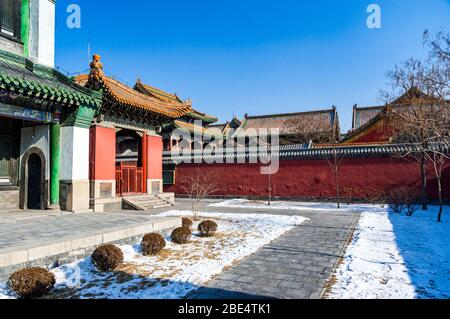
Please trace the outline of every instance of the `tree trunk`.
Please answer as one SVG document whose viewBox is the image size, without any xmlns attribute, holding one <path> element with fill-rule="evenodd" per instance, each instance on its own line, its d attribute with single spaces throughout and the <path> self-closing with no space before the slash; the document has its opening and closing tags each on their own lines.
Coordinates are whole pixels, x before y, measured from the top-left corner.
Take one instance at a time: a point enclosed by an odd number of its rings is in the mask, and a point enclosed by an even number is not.
<svg viewBox="0 0 450 319">
<path fill-rule="evenodd" d="M 427 188 L 427 183 L 426 164 L 426 159 L 424 155 L 421 155 L 420 163 L 421 177 L 421 184 L 422 190 L 421 188 L 422 206 L 422 210 L 428 210 Z"/>
<path fill-rule="evenodd" d="M 340 209 L 340 197 L 339 186 L 338 173 L 338 169 L 336 169 L 335 174 L 335 180 L 336 190 L 336 194 L 337 208 Z"/>
<path fill-rule="evenodd" d="M 443 206 L 442 189 L 441 181 L 441 177 L 438 177 L 437 180 L 438 185 L 439 203 L 440 206 L 438 216 L 438 222 L 441 222 L 442 220 Z"/>
</svg>

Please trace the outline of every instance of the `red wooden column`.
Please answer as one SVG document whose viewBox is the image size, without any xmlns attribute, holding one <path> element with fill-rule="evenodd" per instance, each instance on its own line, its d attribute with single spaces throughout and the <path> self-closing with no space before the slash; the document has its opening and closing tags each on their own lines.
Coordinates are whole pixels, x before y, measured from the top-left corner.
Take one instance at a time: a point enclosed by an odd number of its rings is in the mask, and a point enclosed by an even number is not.
<svg viewBox="0 0 450 319">
<path fill-rule="evenodd" d="M 112 128 L 95 125 L 90 128 L 90 174 L 91 192 L 90 197 L 94 200 L 115 197 L 116 193 L 115 159 L 116 155 L 116 130 Z"/>
<path fill-rule="evenodd" d="M 162 185 L 163 181 L 162 174 L 162 165 L 163 145 L 163 141 L 161 136 L 154 135 L 147 135 L 147 174 L 146 178 L 147 180 L 147 193 L 158 193 L 162 192 Z"/>
<path fill-rule="evenodd" d="M 147 173 L 148 159 L 147 140 L 147 133 L 145 132 L 144 131 L 141 144 L 142 152 L 142 191 L 145 195 L 147 192 Z"/>
</svg>

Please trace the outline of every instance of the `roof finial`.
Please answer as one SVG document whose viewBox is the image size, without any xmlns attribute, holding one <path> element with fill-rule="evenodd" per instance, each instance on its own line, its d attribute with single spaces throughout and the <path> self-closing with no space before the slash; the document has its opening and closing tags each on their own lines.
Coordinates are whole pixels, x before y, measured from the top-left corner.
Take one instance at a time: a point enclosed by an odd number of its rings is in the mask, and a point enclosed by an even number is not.
<svg viewBox="0 0 450 319">
<path fill-rule="evenodd" d="M 103 78 L 104 74 L 103 69 L 103 64 L 100 62 L 101 56 L 97 54 L 93 54 L 93 60 L 90 64 L 90 72 L 89 76 L 88 83 L 87 83 L 90 88 L 95 90 L 99 90 L 101 86 L 101 82 Z"/>
</svg>

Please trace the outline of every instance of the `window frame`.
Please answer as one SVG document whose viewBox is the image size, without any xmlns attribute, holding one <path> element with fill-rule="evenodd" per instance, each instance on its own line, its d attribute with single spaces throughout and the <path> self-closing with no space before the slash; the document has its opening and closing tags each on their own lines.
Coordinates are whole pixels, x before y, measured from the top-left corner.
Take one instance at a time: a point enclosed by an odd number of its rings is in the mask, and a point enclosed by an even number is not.
<svg viewBox="0 0 450 319">
<path fill-rule="evenodd" d="M 13 0 L 14 2 L 13 17 L 12 16 L 13 22 L 13 35 L 4 32 L 3 29 L 2 15 L 0 13 L 0 36 L 21 44 L 23 44 L 22 39 L 22 0 Z M 6 0 L 0 0 L 0 11 L 1 13 L 3 6 L 3 2 Z"/>
</svg>

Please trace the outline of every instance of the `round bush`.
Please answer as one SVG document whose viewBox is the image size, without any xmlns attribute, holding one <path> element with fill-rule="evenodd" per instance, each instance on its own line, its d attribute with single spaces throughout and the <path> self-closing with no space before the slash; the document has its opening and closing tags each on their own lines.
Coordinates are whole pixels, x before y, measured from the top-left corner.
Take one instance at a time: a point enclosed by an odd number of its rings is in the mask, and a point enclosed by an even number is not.
<svg viewBox="0 0 450 319">
<path fill-rule="evenodd" d="M 178 244 L 186 244 L 190 239 L 192 234 L 189 228 L 180 227 L 173 230 L 171 235 L 172 241 Z"/>
<path fill-rule="evenodd" d="M 155 255 L 159 253 L 165 247 L 166 243 L 164 239 L 160 234 L 155 233 L 151 233 L 144 236 L 141 242 L 141 248 L 143 255 Z"/>
<path fill-rule="evenodd" d="M 115 270 L 118 266 L 122 264 L 124 259 L 122 251 L 117 247 L 110 244 L 100 246 L 95 250 L 91 256 L 93 263 L 99 271 L 106 272 Z"/>
<path fill-rule="evenodd" d="M 191 229 L 193 225 L 193 221 L 191 219 L 187 218 L 182 218 L 182 227 L 186 228 Z"/>
<path fill-rule="evenodd" d="M 217 230 L 218 226 L 216 222 L 209 220 L 204 220 L 206 221 L 202 221 L 198 226 L 198 230 L 200 234 L 201 237 L 210 237 L 214 236 L 214 235 Z"/>
<path fill-rule="evenodd" d="M 55 284 L 55 277 L 52 273 L 45 269 L 41 268 L 28 268 L 26 269 L 20 270 L 12 274 L 9 279 L 8 284 L 11 290 L 15 292 L 19 297 L 25 299 L 34 298 L 38 298 L 43 296 L 47 294 L 51 291 Z"/>
</svg>

